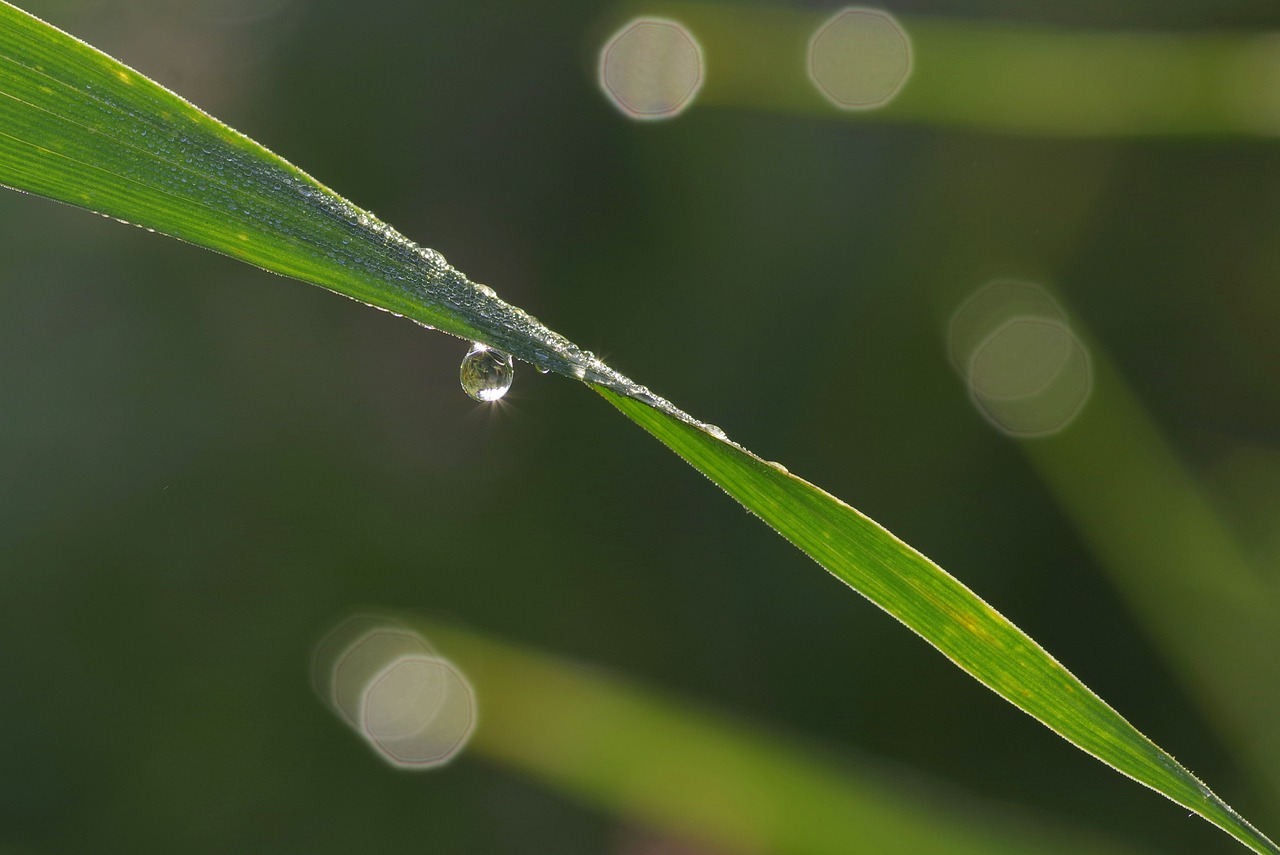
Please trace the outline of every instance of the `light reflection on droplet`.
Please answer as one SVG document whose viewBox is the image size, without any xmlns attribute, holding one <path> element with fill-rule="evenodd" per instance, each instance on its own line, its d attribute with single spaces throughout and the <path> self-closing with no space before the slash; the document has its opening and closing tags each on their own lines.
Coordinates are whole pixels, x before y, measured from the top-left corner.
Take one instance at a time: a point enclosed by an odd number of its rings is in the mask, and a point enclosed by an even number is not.
<svg viewBox="0 0 1280 855">
<path fill-rule="evenodd" d="M 913 62 L 911 42 L 903 27 L 892 15 L 877 9 L 849 7 L 839 11 L 818 28 L 809 42 L 807 65 L 810 78 L 821 94 L 836 107 L 847 110 L 864 110 L 882 107 L 898 95 L 911 73 Z"/>
<path fill-rule="evenodd" d="M 1004 280 L 992 282 L 963 303 L 950 323 L 948 347 L 953 363 L 964 377 L 974 406 L 992 425 L 1011 436 L 1038 437 L 1053 435 L 1071 423 L 1084 407 L 1092 391 L 1092 365 L 1086 348 L 1071 328 L 1058 304 L 1042 289 L 1030 283 Z"/>
<path fill-rule="evenodd" d="M 460 383 L 467 395 L 479 402 L 493 402 L 502 398 L 511 387 L 514 374 L 514 363 L 510 355 L 480 343 L 473 343 L 460 365 Z"/>
<path fill-rule="evenodd" d="M 667 119 L 676 116 L 691 104 L 703 81 L 703 52 L 690 31 L 676 21 L 662 18 L 640 18 L 630 22 L 608 39 L 600 55 L 599 84 L 610 101 L 628 117 L 641 120 Z"/>
<path fill-rule="evenodd" d="M 394 619 L 373 615 L 356 615 L 340 623 L 317 645 L 313 656 L 312 675 L 317 694 L 336 714 L 369 742 L 379 756 L 392 765 L 405 768 L 426 768 L 446 763 L 463 747 L 475 726 L 475 694 L 464 676 L 446 660 L 437 655 L 423 636 Z"/>
</svg>

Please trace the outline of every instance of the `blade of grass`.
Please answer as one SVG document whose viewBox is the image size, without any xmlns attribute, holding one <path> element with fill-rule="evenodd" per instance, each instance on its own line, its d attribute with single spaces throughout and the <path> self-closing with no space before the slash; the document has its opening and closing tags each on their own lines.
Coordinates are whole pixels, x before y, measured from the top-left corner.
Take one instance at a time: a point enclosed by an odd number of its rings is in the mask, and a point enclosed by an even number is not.
<svg viewBox="0 0 1280 855">
<path fill-rule="evenodd" d="M 0 184 L 91 210 L 190 242 L 282 275 L 303 280 L 451 334 L 489 344 L 541 368 L 629 392 L 635 387 L 600 361 L 451 267 L 439 253 L 419 246 L 282 159 L 151 80 L 79 40 L 0 0 Z"/>
<path fill-rule="evenodd" d="M 940 568 L 843 503 L 760 460 L 616 372 L 521 311 L 472 283 L 431 250 L 423 249 L 251 140 L 218 122 L 159 85 L 76 39 L 0 0 L 0 184 L 98 211 L 323 287 L 465 338 L 480 340 L 542 367 L 586 382 L 826 567 L 915 630 L 975 677 L 1085 750 L 1208 819 L 1259 853 L 1280 850 L 1054 661 L 1048 654 Z"/>
<path fill-rule="evenodd" d="M 439 621 L 417 621 L 401 615 L 402 620 L 419 628 L 438 650 L 462 669 L 483 701 L 482 722 L 467 748 L 566 792 L 591 805 L 710 846 L 714 851 L 779 852 L 813 855 L 926 852 L 936 855 L 1063 855 L 1085 852 L 1112 855 L 1133 851 L 1129 847 L 1088 834 L 1016 819 L 937 790 L 902 786 L 897 777 L 851 761 L 835 763 L 821 750 L 593 669 Z"/>
<path fill-rule="evenodd" d="M 833 496 L 738 447 L 637 402 L 598 388 L 601 395 L 834 575 L 921 636 L 969 674 L 1073 744 L 1126 775 L 1204 817 L 1258 852 L 1277 853 L 1279 849 L 1163 750 L 1154 744 L 1056 661 L 1034 641 L 941 568 L 865 516 Z"/>
</svg>

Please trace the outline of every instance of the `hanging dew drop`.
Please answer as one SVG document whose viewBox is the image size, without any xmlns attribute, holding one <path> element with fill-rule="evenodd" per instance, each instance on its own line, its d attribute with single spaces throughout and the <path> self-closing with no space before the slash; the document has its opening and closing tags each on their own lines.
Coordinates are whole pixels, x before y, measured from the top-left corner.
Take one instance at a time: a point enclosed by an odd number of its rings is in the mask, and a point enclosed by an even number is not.
<svg viewBox="0 0 1280 855">
<path fill-rule="evenodd" d="M 514 374 L 514 364 L 511 356 L 481 343 L 473 343 L 460 366 L 460 383 L 467 395 L 479 402 L 492 402 L 501 399 L 511 387 Z"/>
</svg>

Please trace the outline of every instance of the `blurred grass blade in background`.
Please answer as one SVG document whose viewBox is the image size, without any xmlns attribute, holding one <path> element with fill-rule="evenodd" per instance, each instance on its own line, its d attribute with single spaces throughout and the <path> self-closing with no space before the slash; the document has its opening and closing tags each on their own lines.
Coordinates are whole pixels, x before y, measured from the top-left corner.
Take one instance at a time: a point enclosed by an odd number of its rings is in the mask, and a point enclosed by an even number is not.
<svg viewBox="0 0 1280 855">
<path fill-rule="evenodd" d="M 1249 556 L 1179 460 L 1168 442 L 1098 343 L 1090 342 L 1095 377 L 1093 399 L 1073 428 L 1049 439 L 1019 445 L 1095 553 L 1151 636 L 1157 641 L 1232 749 L 1237 760 L 1274 799 L 1280 790 L 1280 594 Z M 1099 472 L 1124 473 L 1122 477 L 1098 478 Z M 1161 537 L 1138 535 L 1156 529 Z"/>
<path fill-rule="evenodd" d="M 751 455 L 630 381 L 450 267 L 438 253 L 419 247 L 263 148 L 117 61 L 5 3 L 0 6 L 0 183 L 116 217 L 323 287 L 459 336 L 500 348 L 540 367 L 591 383 L 617 406 L 832 572 L 913 629 L 972 675 L 1089 753 L 1203 816 L 1258 852 L 1280 853 L 1279 849 L 1061 667 L 1047 653 L 940 568 L 834 497 Z"/>
<path fill-rule="evenodd" d="M 708 851 L 801 853 L 820 855 L 860 852 L 947 855 L 1065 855 L 1084 852 L 1100 855 L 1134 853 L 1132 847 L 1081 831 L 1054 827 L 912 781 L 901 781 L 889 772 L 831 760 L 829 753 L 651 690 L 576 662 L 566 661 L 454 625 L 402 616 L 457 664 L 485 700 L 484 721 L 469 748 L 595 806 L 618 814 L 630 822 L 652 826 L 710 847 Z"/>
<path fill-rule="evenodd" d="M 1257 557 L 1251 555 L 1179 456 L 1170 437 L 1155 420 L 1107 351 L 1055 289 L 1029 280 L 996 278 L 964 296 L 956 285 L 940 285 L 936 305 L 953 366 L 966 384 L 975 407 L 998 431 L 1015 438 L 1038 437 L 1015 445 L 1034 467 L 1172 669 L 1268 805 L 1280 804 L 1280 683 L 1280 594 Z M 1019 430 L 1026 422 L 993 418 L 984 383 L 976 359 L 998 330 L 1045 319 L 1065 325 L 1075 346 L 1088 355 L 1088 379 L 1069 427 L 1049 421 L 1050 430 L 1035 433 Z M 1045 377 L 1032 363 L 1056 342 L 1043 335 L 1038 343 L 1007 352 L 1009 376 Z M 1068 374 L 1068 359 L 1050 360 L 1055 377 L 1025 401 L 1037 405 Z M 981 243 L 979 232 L 962 223 L 953 230 L 957 242 Z M 964 281 L 941 263 L 933 278 L 940 283 Z M 1087 186 L 1090 178 L 1066 171 L 1058 178 Z M 1018 398 L 992 401 L 1012 414 Z M 1022 416 L 1036 411 L 1028 405 Z"/>
<path fill-rule="evenodd" d="M 1077 137 L 1191 135 L 1271 137 L 1280 127 L 1280 102 L 1275 98 L 1273 81 L 1280 70 L 1280 53 L 1274 39 L 1239 33 L 1114 32 L 1040 25 L 903 16 L 897 19 L 913 46 L 914 64 L 910 78 L 898 96 L 875 108 L 850 113 L 836 108 L 804 75 L 801 61 L 815 36 L 831 19 L 830 13 L 771 5 L 677 2 L 626 5 L 621 14 L 660 14 L 679 19 L 696 34 L 716 65 L 700 94 L 699 104 L 848 120 L 886 120 L 978 128 L 1010 133 Z"/>
</svg>

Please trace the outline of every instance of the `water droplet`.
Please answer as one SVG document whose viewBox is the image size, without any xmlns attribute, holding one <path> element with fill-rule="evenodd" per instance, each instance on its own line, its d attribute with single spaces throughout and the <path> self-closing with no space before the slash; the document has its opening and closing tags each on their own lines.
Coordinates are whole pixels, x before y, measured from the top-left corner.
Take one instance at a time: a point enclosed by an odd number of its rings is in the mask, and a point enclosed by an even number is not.
<svg viewBox="0 0 1280 855">
<path fill-rule="evenodd" d="M 660 398 L 649 390 L 646 386 L 638 385 L 628 389 L 628 394 L 637 400 L 641 401 L 650 406 L 660 407 Z"/>
<path fill-rule="evenodd" d="M 546 374 L 550 372 L 549 364 L 552 360 L 551 355 L 546 351 L 539 349 L 535 349 L 533 355 L 532 361 L 539 373 Z"/>
<path fill-rule="evenodd" d="M 492 298 L 496 298 L 496 292 L 491 287 L 477 283 L 476 290 L 486 297 Z"/>
<path fill-rule="evenodd" d="M 718 439 L 723 440 L 727 440 L 727 435 L 723 429 L 713 424 L 703 424 L 702 428 L 705 432 Z"/>
<path fill-rule="evenodd" d="M 499 400 L 506 394 L 512 383 L 514 372 L 514 364 L 511 356 L 501 351 L 493 349 L 481 343 L 473 343 L 460 366 L 460 382 L 467 395 L 479 402 L 491 402 Z"/>
</svg>

